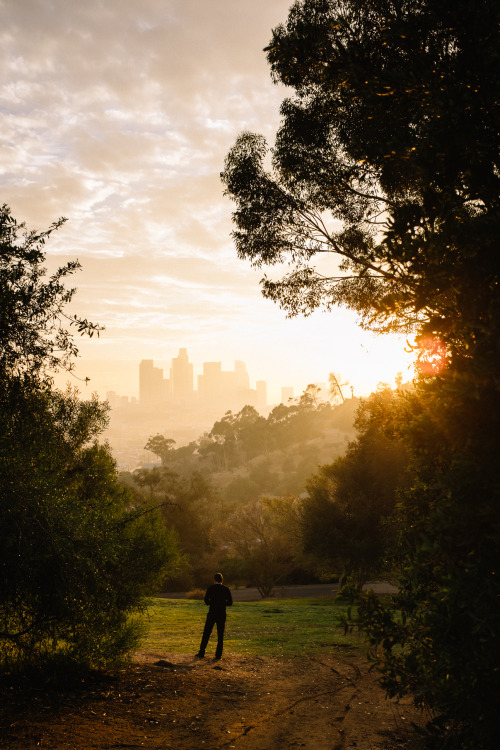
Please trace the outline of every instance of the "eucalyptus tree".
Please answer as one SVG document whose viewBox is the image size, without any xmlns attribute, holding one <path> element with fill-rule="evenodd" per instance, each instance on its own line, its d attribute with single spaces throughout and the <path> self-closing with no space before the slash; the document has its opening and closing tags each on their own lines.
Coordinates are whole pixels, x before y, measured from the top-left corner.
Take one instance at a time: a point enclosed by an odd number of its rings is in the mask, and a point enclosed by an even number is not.
<svg viewBox="0 0 500 750">
<path fill-rule="evenodd" d="M 273 79 L 289 88 L 281 108 L 282 121 L 271 149 L 261 135 L 243 132 L 228 154 L 222 178 L 227 193 L 236 203 L 233 235 L 238 255 L 258 267 L 274 268 L 278 274 L 263 276 L 262 291 L 292 315 L 344 304 L 358 312 L 361 324 L 376 331 L 414 331 L 421 346 L 422 381 L 411 398 L 411 408 L 400 410 L 398 430 L 407 442 L 415 484 L 403 492 L 400 507 L 401 593 L 397 603 L 403 619 L 370 605 L 365 623 L 383 661 L 383 679 L 391 695 L 412 691 L 418 704 L 431 709 L 437 717 L 427 739 L 437 747 L 455 747 L 488 748 L 498 746 L 497 713 L 500 609 L 499 566 L 500 513 L 498 447 L 500 440 L 500 294 L 499 103 L 500 49 L 498 43 L 500 5 L 492 0 L 303 0 L 292 5 L 286 22 L 275 28 L 266 51 Z"/>
<path fill-rule="evenodd" d="M 243 132 L 227 156 L 222 178 L 228 195 L 236 202 L 233 235 L 238 255 L 259 267 L 289 264 L 290 268 L 280 279 L 262 278 L 263 295 L 279 302 L 290 314 L 309 313 L 320 306 L 346 304 L 358 312 L 363 324 L 377 330 L 412 330 L 440 335 L 459 349 L 476 346 L 498 305 L 498 119 L 498 6 L 492 0 L 445 2 L 306 0 L 293 4 L 286 22 L 275 29 L 266 51 L 274 80 L 288 87 L 290 94 L 281 105 L 282 120 L 272 149 L 261 135 Z"/>
</svg>

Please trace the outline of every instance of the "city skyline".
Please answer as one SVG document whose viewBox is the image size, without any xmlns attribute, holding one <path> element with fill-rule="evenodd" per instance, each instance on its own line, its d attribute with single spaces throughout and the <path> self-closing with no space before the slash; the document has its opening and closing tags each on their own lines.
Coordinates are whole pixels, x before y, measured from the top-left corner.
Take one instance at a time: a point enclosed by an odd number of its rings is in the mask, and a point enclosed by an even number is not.
<svg viewBox="0 0 500 750">
<path fill-rule="evenodd" d="M 64 390 L 67 386 L 76 387 L 83 398 L 89 397 L 91 393 L 96 393 L 101 399 L 105 399 L 108 392 L 113 391 L 119 395 L 140 401 L 139 365 L 142 359 L 96 360 L 89 358 L 80 363 L 76 371 L 78 375 L 60 372 L 55 375 L 55 383 L 57 387 Z M 282 378 L 279 374 L 269 377 L 263 372 L 253 367 L 252 363 L 248 363 L 250 381 L 256 385 L 258 381 L 266 381 L 268 404 L 282 402 L 282 389 L 291 389 L 295 396 L 300 395 L 310 383 L 326 382 L 330 372 L 334 372 L 346 386 L 347 394 L 353 392 L 357 396 L 366 396 L 382 383 L 393 387 L 399 373 L 405 381 L 412 378 L 411 356 L 406 364 L 398 370 L 394 368 L 392 377 L 384 377 L 384 372 L 380 370 L 378 379 L 373 378 L 373 388 L 370 380 L 364 389 L 359 387 L 345 376 L 347 369 L 342 366 L 314 372 L 311 366 L 309 377 L 306 373 L 301 379 L 290 377 L 289 369 L 284 361 Z M 155 368 L 169 373 L 172 359 L 159 359 L 150 355 L 144 360 L 153 360 Z M 193 376 L 195 384 L 203 373 L 203 361 L 193 360 Z M 225 371 L 240 360 L 224 358 L 216 360 Z M 362 356 L 369 361 L 370 352 L 362 348 Z M 215 362 L 213 357 L 204 362 Z M 84 381 L 84 377 L 89 377 L 88 383 Z M 371 375 L 378 371 L 374 368 Z"/>
<path fill-rule="evenodd" d="M 163 368 L 156 367 L 153 359 L 143 360 L 139 363 L 139 403 L 143 406 L 167 407 L 173 405 L 192 407 L 209 405 L 213 408 L 238 410 L 247 404 L 264 410 L 267 406 L 267 387 L 265 381 L 256 381 L 255 388 L 251 388 L 249 376 L 244 362 L 240 360 L 235 361 L 233 370 L 223 370 L 221 361 L 202 362 L 202 373 L 197 376 L 195 383 L 193 363 L 189 361 L 186 347 L 181 347 L 178 356 L 172 358 L 169 370 L 169 378 L 165 377 Z"/>
</svg>

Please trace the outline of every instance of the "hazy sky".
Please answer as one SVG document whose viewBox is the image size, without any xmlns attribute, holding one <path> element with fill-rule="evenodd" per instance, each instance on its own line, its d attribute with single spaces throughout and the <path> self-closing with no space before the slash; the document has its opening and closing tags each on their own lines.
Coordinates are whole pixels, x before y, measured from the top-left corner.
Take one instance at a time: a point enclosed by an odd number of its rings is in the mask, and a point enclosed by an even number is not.
<svg viewBox="0 0 500 750">
<path fill-rule="evenodd" d="M 279 120 L 279 104 L 285 92 L 272 84 L 263 50 L 275 25 L 285 20 L 291 0 L 27 0 L 0 0 L 1 24 L 0 67 L 0 201 L 8 203 L 17 219 L 26 221 L 29 227 L 43 229 L 62 215 L 69 220 L 46 247 L 51 264 L 78 257 L 84 268 L 76 277 L 75 311 L 107 327 L 99 340 L 81 341 L 79 373 L 92 375 L 92 387 L 103 395 L 106 387 L 128 395 L 138 394 L 138 360 L 151 357 L 162 367 L 185 346 L 199 373 L 202 361 L 222 361 L 224 369 L 232 369 L 235 358 L 246 362 L 251 381 L 267 379 L 272 400 L 278 398 L 280 385 L 294 385 L 297 391 L 313 380 L 325 381 L 332 369 L 352 384 L 357 395 L 368 393 L 382 380 L 392 384 L 398 371 L 408 378 L 410 357 L 403 352 L 404 339 L 376 337 L 360 329 L 352 312 L 341 310 L 289 321 L 277 306 L 261 297 L 258 282 L 263 273 L 238 260 L 230 239 L 232 203 L 223 196 L 219 176 L 225 156 L 240 131 L 247 129 L 265 134 L 271 142 Z"/>
</svg>

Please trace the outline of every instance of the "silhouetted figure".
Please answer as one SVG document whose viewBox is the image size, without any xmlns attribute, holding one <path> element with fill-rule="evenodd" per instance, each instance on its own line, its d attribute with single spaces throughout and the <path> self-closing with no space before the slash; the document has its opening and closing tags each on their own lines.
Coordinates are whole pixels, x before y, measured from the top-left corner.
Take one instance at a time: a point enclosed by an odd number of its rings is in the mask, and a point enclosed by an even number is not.
<svg viewBox="0 0 500 750">
<path fill-rule="evenodd" d="M 215 659 L 221 659 L 223 650 L 223 641 L 226 618 L 226 607 L 231 606 L 233 602 L 231 593 L 228 587 L 223 584 L 223 575 L 217 572 L 214 576 L 215 583 L 208 587 L 204 598 L 205 604 L 209 606 L 199 651 L 196 656 L 198 658 L 203 658 L 214 624 L 217 626 L 217 634 L 218 638 Z"/>
</svg>

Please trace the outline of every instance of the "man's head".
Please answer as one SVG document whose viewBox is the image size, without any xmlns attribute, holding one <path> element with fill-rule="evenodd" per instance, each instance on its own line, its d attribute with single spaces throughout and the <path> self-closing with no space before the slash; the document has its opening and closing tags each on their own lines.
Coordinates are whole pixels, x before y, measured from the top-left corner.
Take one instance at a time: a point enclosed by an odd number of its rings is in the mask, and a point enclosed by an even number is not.
<svg viewBox="0 0 500 750">
<path fill-rule="evenodd" d="M 216 573 L 214 576 L 214 581 L 217 583 L 222 583 L 223 581 L 223 577 L 221 573 Z"/>
</svg>

